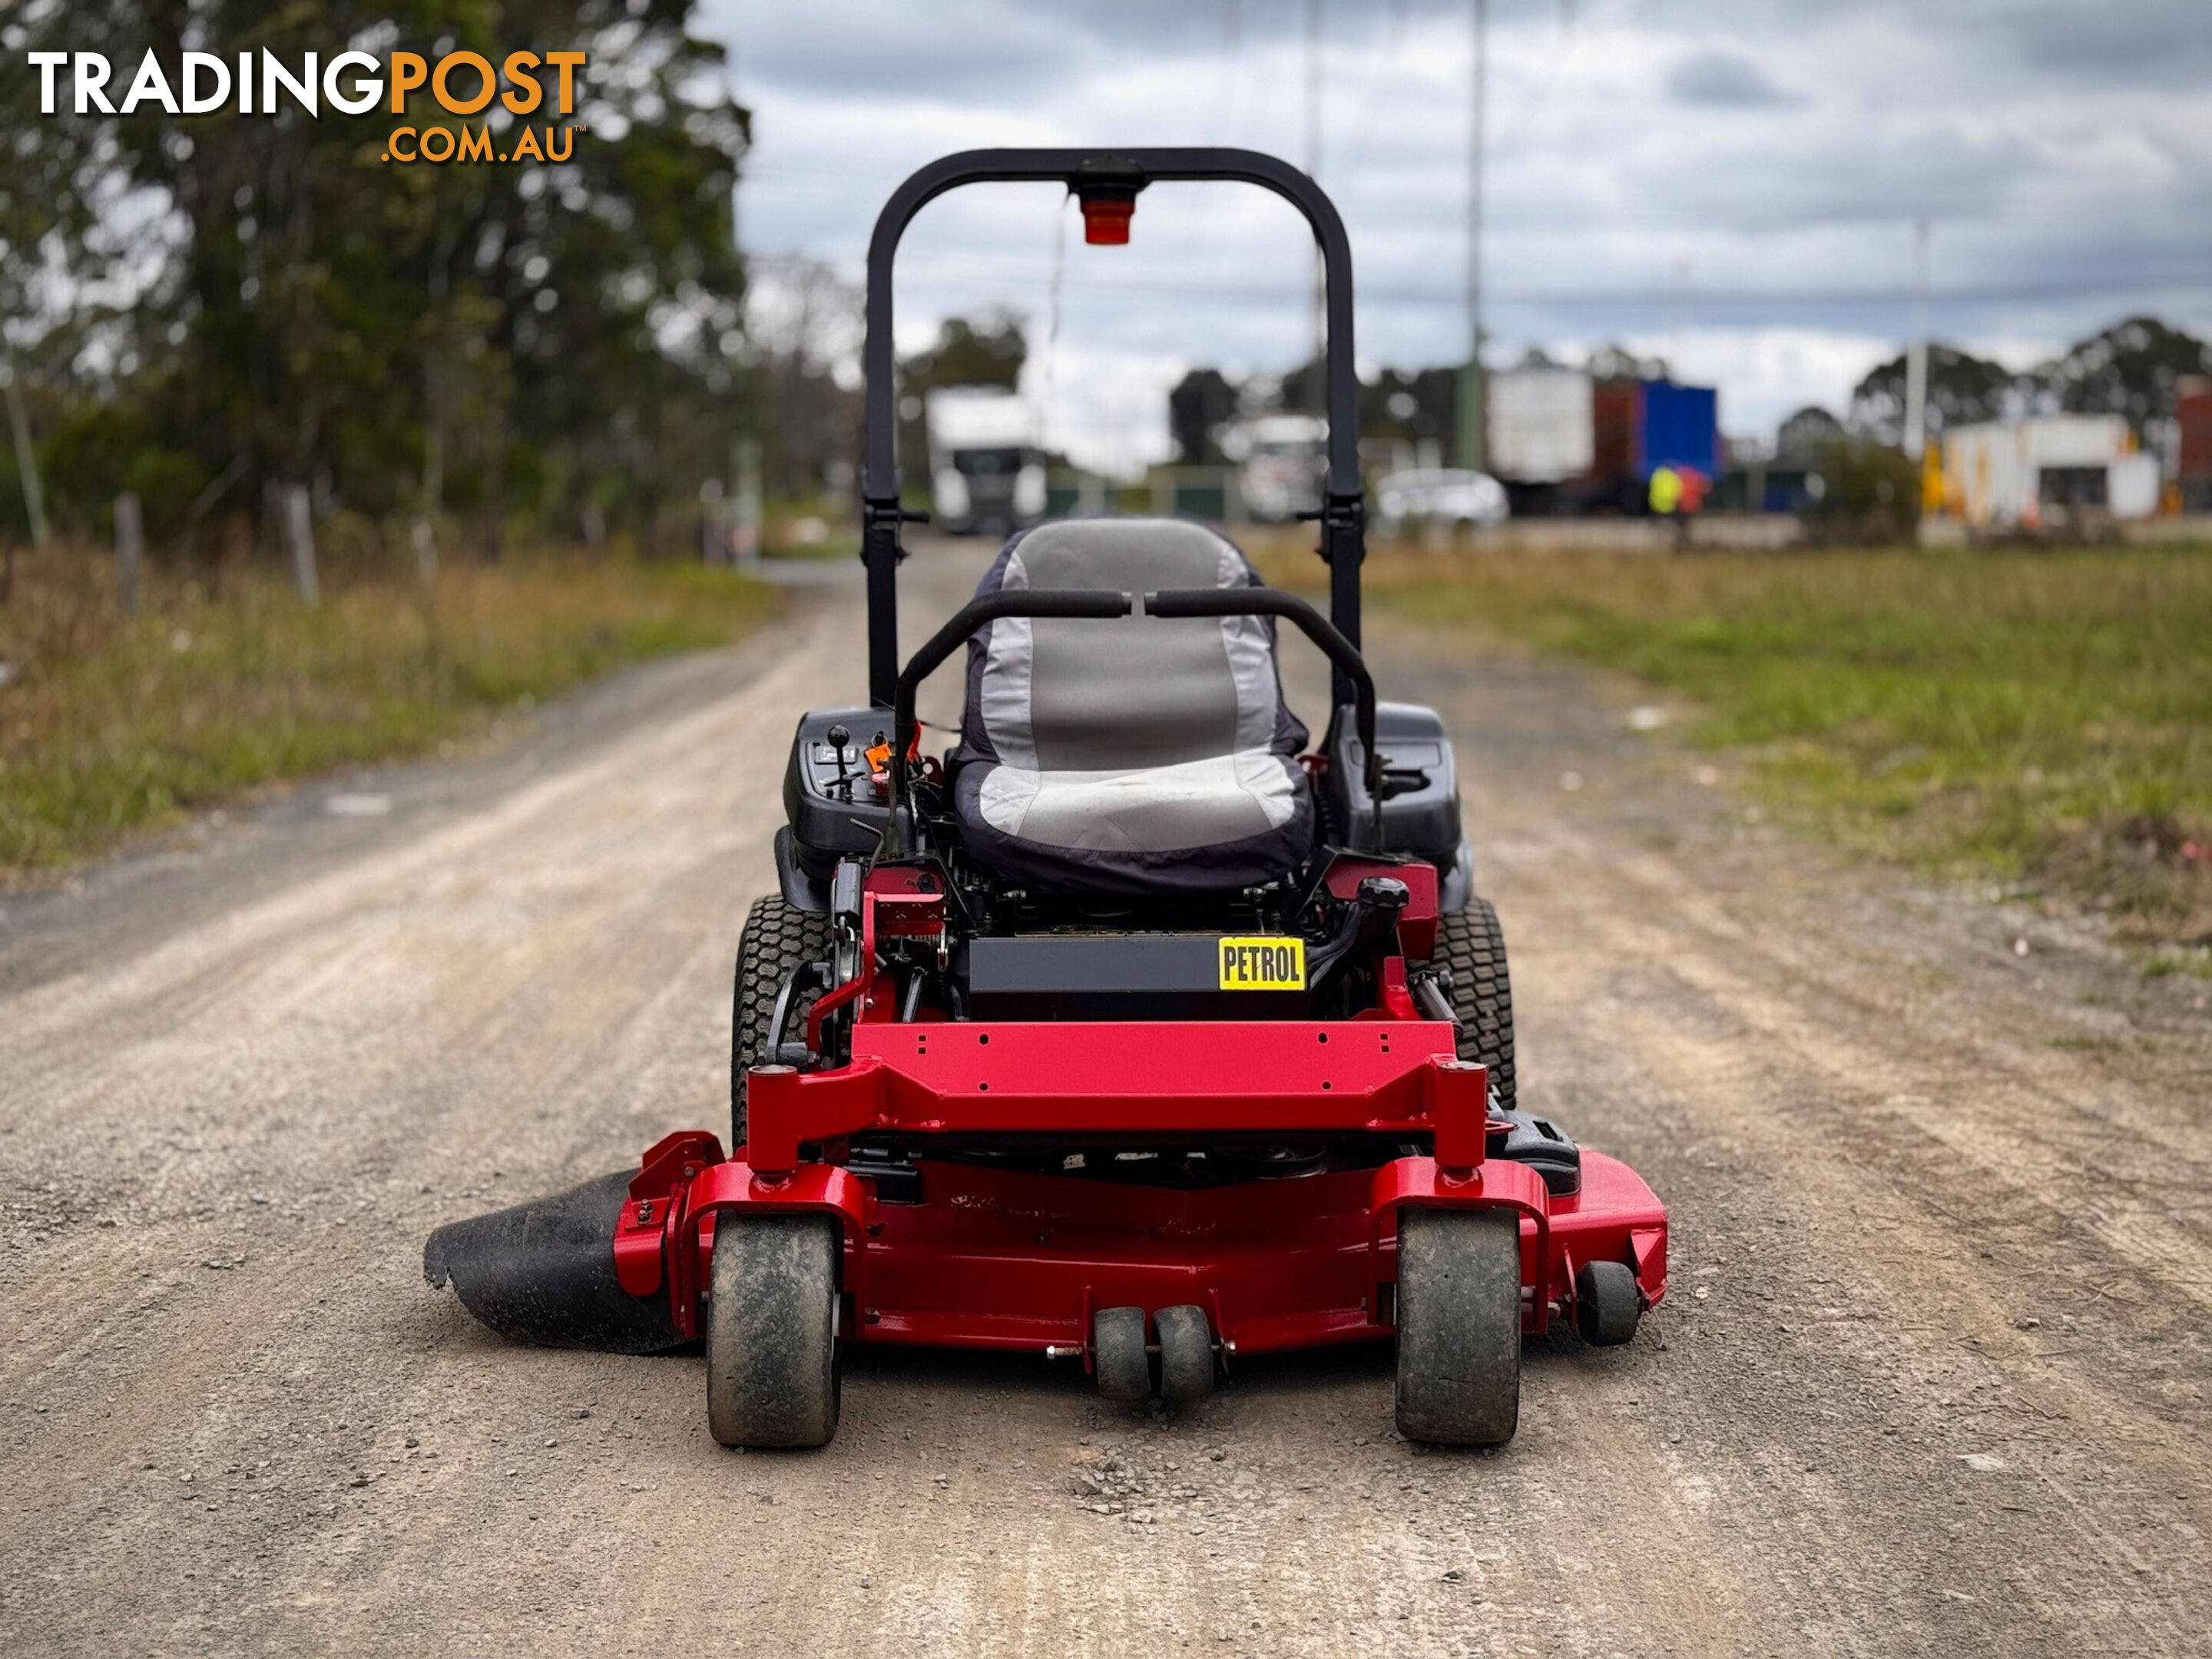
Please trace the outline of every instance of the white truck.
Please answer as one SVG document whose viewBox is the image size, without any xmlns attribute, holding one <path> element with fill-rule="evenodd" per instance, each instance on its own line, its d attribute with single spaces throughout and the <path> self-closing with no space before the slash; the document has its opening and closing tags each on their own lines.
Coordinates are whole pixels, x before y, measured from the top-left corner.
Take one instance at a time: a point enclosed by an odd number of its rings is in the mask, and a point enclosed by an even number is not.
<svg viewBox="0 0 2212 1659">
<path fill-rule="evenodd" d="M 1298 413 L 1275 413 L 1240 418 L 1224 429 L 1220 441 L 1223 452 L 1237 467 L 1236 483 L 1246 514 L 1262 522 L 1283 522 L 1320 508 L 1328 432 L 1323 416 Z"/>
<path fill-rule="evenodd" d="M 2138 448 L 2124 418 L 2117 415 L 2063 414 L 1959 426 L 1944 433 L 1942 463 L 1946 507 L 1973 531 L 2080 529 L 2100 520 L 2147 519 L 2157 511 L 2160 480 L 2158 458 Z"/>
<path fill-rule="evenodd" d="M 1034 406 L 1015 392 L 984 387 L 952 387 L 929 392 L 925 404 L 931 466 L 933 523 L 950 533 L 1004 537 L 1044 517 L 1048 482 L 1044 455 L 1036 441 L 1040 425 Z"/>
</svg>

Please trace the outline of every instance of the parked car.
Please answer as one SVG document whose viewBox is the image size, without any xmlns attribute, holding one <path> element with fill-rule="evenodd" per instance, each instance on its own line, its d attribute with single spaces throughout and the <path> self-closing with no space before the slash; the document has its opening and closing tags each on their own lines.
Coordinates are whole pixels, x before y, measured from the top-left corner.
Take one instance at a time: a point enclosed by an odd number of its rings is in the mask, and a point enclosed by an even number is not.
<svg viewBox="0 0 2212 1659">
<path fill-rule="evenodd" d="M 1504 487 L 1489 474 L 1462 469 L 1410 469 L 1387 475 L 1376 486 L 1378 526 L 1384 534 L 1395 534 L 1409 526 L 1432 525 L 1455 528 L 1492 526 L 1505 520 L 1509 511 Z"/>
</svg>

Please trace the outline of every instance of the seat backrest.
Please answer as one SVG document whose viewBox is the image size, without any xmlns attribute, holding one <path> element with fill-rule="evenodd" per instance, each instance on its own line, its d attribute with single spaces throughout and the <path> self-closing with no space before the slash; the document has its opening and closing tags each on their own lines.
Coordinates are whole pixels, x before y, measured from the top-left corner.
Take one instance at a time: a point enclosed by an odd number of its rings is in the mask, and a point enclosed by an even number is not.
<svg viewBox="0 0 2212 1659">
<path fill-rule="evenodd" d="M 1273 622 L 1263 617 L 1160 619 L 1139 615 L 1121 620 L 1000 619 L 971 654 L 963 736 L 966 753 L 1030 772 L 1090 774 L 1152 769 L 1233 754 L 1295 756 L 1307 736 L 1283 702 L 1275 660 Z M 1010 541 L 978 591 L 1085 588 L 1143 592 L 1169 588 L 1224 588 L 1258 585 L 1258 575 L 1236 545 L 1202 525 L 1174 519 L 1100 519 L 1050 523 Z"/>
</svg>

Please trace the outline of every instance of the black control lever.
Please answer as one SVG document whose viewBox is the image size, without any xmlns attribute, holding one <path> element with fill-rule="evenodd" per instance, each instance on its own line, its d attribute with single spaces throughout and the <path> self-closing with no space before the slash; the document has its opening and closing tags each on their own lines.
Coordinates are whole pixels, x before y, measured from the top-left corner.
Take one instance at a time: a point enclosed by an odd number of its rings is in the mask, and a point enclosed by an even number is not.
<svg viewBox="0 0 2212 1659">
<path fill-rule="evenodd" d="M 1317 990 L 1342 963 L 1366 957 L 1384 945 L 1395 932 L 1399 916 L 1410 901 L 1410 890 L 1406 883 L 1395 878 L 1376 876 L 1362 879 L 1331 933 L 1310 956 L 1308 982 Z"/>
</svg>

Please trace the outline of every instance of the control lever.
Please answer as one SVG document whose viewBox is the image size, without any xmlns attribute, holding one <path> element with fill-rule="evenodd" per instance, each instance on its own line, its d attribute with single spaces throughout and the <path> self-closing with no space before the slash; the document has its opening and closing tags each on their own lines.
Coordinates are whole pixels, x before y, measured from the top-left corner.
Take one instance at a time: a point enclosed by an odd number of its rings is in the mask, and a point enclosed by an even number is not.
<svg viewBox="0 0 2212 1659">
<path fill-rule="evenodd" d="M 850 791 L 844 751 L 852 740 L 852 734 L 847 726 L 840 723 L 830 726 L 825 735 L 832 747 L 836 769 L 836 787 L 842 799 L 850 799 Z"/>
<path fill-rule="evenodd" d="M 1405 882 L 1389 877 L 1369 877 L 1361 881 L 1353 897 L 1346 902 L 1329 936 L 1309 954 L 1309 985 L 1318 989 L 1340 965 L 1370 958 L 1394 934 L 1399 915 L 1410 901 L 1410 890 Z"/>
</svg>

